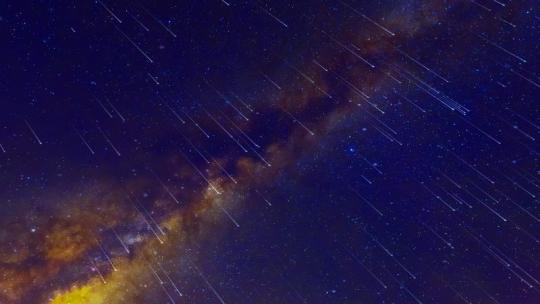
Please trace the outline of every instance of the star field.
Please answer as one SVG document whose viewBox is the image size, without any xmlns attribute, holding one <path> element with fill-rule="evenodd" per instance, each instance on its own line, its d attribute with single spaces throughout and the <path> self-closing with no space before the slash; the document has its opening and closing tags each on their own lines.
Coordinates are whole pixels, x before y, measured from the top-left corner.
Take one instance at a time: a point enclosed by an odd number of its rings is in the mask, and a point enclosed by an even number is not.
<svg viewBox="0 0 540 304">
<path fill-rule="evenodd" d="M 536 100 L 540 90 L 540 12 L 539 2 L 518 0 L 400 1 L 324 0 L 302 1 L 97 1 L 8 1 L 0 5 L 1 64 L 0 76 L 0 303 L 102 304 L 113 303 L 535 303 L 540 300 L 539 161 L 540 108 Z"/>
</svg>

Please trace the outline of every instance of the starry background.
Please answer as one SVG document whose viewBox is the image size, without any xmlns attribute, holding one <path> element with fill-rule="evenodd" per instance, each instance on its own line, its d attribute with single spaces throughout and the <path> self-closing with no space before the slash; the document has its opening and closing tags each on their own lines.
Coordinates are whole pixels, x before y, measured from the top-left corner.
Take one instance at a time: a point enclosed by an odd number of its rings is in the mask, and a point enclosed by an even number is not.
<svg viewBox="0 0 540 304">
<path fill-rule="evenodd" d="M 205 0 L 199 1 L 5 1 L 0 4 L 0 106 L 0 303 L 509 303 L 538 303 L 540 299 L 538 143 L 539 132 L 540 6 L 534 1 L 505 0 L 413 1 L 235 1 Z"/>
</svg>

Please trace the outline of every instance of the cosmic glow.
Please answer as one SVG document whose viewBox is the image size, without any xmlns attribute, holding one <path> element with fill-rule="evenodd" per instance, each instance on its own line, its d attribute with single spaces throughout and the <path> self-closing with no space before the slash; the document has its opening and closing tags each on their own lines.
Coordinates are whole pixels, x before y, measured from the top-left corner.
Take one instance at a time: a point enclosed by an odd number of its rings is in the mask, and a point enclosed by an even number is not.
<svg viewBox="0 0 540 304">
<path fill-rule="evenodd" d="M 540 7 L 537 1 L 503 0 L 408 1 L 321 0 L 305 1 L 95 1 L 5 1 L 0 10 L 0 25 L 3 31 L 0 77 L 0 304 L 231 303 L 508 303 L 531 304 L 540 302 L 540 178 L 538 165 L 540 120 L 537 98 L 540 93 Z"/>
</svg>

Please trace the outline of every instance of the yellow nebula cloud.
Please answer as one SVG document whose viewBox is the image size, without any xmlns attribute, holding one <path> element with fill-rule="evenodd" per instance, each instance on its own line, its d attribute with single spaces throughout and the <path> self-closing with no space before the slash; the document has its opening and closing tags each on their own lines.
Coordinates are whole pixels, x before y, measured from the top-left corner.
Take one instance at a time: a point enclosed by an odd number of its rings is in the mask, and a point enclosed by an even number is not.
<svg viewBox="0 0 540 304">
<path fill-rule="evenodd" d="M 65 262 L 69 262 L 78 258 L 90 248 L 96 244 L 93 240 L 94 232 L 81 225 L 79 225 L 65 221 L 59 221 L 55 223 L 45 241 L 46 257 L 51 260 L 56 260 Z"/>
<path fill-rule="evenodd" d="M 98 276 L 92 277 L 89 281 L 77 284 L 66 290 L 60 290 L 54 293 L 50 299 L 49 304 L 90 304 L 127 303 L 130 296 L 130 290 L 136 290 L 138 285 L 135 280 L 148 280 L 143 256 L 132 262 L 123 258 L 119 258 L 114 261 L 119 270 L 110 272 L 106 277 L 105 282 Z"/>
<path fill-rule="evenodd" d="M 99 299 L 99 294 L 93 293 L 92 291 L 92 287 L 88 285 L 80 287 L 76 286 L 72 287 L 72 289 L 67 292 L 62 294 L 59 294 L 49 303 L 54 304 L 80 304 L 84 303 L 91 304 L 103 303 L 102 299 Z"/>
<path fill-rule="evenodd" d="M 138 297 L 144 294 L 144 289 L 149 288 L 156 283 L 150 271 L 150 265 L 154 265 L 161 260 L 166 260 L 178 255 L 178 246 L 184 245 L 191 241 L 195 242 L 207 235 L 207 231 L 211 226 L 216 224 L 223 215 L 217 205 L 218 203 L 225 204 L 222 197 L 227 195 L 216 195 L 212 189 L 208 186 L 197 202 L 191 204 L 188 208 L 174 212 L 160 222 L 160 226 L 167 228 L 167 235 L 163 237 L 164 245 L 151 237 L 147 239 L 144 245 L 138 249 L 134 258 L 119 257 L 112 259 L 119 271 L 111 271 L 104 275 L 105 282 L 98 276 L 93 277 L 85 283 L 74 285 L 68 289 L 55 291 L 48 304 L 76 304 L 133 303 L 137 302 Z M 215 180 L 211 181 L 221 190 L 232 185 Z"/>
</svg>

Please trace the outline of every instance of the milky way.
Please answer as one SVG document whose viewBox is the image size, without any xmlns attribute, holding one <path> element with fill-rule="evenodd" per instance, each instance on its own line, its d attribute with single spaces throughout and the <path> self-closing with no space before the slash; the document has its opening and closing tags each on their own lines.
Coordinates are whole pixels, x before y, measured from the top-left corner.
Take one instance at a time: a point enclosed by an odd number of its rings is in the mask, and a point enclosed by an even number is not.
<svg viewBox="0 0 540 304">
<path fill-rule="evenodd" d="M 464 303 L 537 303 L 540 299 L 540 200 L 539 145 L 540 121 L 537 97 L 540 93 L 540 2 L 511 0 L 401 1 L 219 1 L 7 1 L 0 6 L 0 25 L 2 36 L 0 75 L 0 303 Z"/>
</svg>

